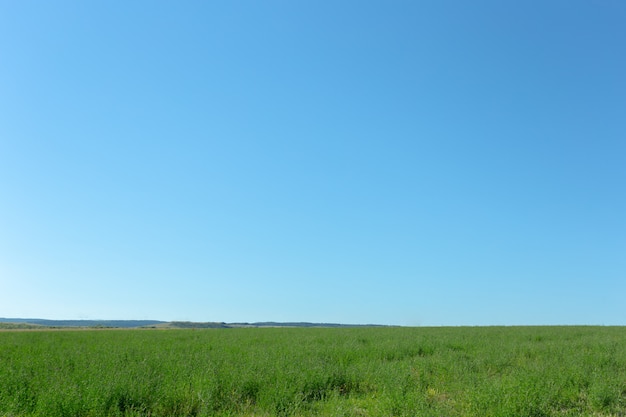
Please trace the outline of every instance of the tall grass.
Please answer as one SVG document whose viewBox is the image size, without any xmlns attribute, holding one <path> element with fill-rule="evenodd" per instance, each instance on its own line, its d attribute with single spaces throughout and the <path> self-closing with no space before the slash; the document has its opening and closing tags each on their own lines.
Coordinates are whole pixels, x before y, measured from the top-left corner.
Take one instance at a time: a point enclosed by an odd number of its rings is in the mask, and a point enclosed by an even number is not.
<svg viewBox="0 0 626 417">
<path fill-rule="evenodd" d="M 474 328 L 241 329 L 191 330 L 119 330 L 0 332 L 0 416 L 73 416 L 350 416 L 626 416 L 626 327 L 486 327 Z"/>
</svg>

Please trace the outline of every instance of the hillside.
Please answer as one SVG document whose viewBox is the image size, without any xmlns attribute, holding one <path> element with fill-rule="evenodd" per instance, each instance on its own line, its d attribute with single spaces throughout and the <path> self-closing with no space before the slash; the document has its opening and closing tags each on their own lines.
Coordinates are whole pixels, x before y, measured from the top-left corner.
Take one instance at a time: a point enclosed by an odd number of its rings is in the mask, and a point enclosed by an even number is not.
<svg viewBox="0 0 626 417">
<path fill-rule="evenodd" d="M 257 328 L 262 327 L 302 327 L 306 328 L 315 327 L 385 327 L 371 324 L 363 325 L 328 323 L 290 322 L 258 322 L 250 323 L 242 322 L 238 323 L 174 321 L 170 322 L 155 320 L 55 320 L 24 318 L 0 318 L 0 328 L 236 328 L 253 327 Z"/>
<path fill-rule="evenodd" d="M 166 322 L 154 320 L 55 320 L 24 318 L 0 318 L 0 323 L 10 324 L 33 325 L 44 327 L 99 327 L 122 328 L 133 328 L 151 326 L 164 323 Z"/>
</svg>

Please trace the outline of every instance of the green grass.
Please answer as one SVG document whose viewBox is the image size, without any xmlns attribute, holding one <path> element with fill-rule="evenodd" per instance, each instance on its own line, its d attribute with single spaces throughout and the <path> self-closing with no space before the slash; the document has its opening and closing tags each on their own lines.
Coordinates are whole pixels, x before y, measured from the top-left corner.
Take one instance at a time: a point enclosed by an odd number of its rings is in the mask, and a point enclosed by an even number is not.
<svg viewBox="0 0 626 417">
<path fill-rule="evenodd" d="M 626 416 L 626 327 L 479 327 L 475 328 L 236 329 L 195 330 L 0 331 L 0 416 L 73 416 L 418 416 Z"/>
</svg>

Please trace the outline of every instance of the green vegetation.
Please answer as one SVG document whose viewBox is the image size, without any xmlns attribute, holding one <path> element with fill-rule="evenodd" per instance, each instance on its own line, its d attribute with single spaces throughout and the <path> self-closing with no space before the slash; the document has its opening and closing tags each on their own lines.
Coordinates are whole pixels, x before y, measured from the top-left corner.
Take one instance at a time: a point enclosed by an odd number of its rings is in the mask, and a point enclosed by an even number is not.
<svg viewBox="0 0 626 417">
<path fill-rule="evenodd" d="M 0 322 L 0 330 L 8 330 L 29 329 L 41 329 L 41 326 L 33 324 L 23 323 L 12 323 Z"/>
<path fill-rule="evenodd" d="M 0 331 L 0 416 L 73 416 L 394 416 L 626 416 L 626 327 L 479 327 L 475 328 L 257 328 L 189 330 Z"/>
</svg>

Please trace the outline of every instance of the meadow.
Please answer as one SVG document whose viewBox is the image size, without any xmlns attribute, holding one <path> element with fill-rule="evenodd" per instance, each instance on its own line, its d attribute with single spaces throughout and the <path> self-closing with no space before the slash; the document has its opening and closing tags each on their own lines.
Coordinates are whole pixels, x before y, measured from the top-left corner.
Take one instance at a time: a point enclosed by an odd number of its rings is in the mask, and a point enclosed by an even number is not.
<svg viewBox="0 0 626 417">
<path fill-rule="evenodd" d="M 185 330 L 67 330 L 0 331 L 0 416 L 78 417 L 83 416 L 525 416 L 626 416 L 626 327 L 498 327 L 412 328 L 390 327 L 386 328 L 260 328 Z"/>
</svg>

